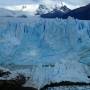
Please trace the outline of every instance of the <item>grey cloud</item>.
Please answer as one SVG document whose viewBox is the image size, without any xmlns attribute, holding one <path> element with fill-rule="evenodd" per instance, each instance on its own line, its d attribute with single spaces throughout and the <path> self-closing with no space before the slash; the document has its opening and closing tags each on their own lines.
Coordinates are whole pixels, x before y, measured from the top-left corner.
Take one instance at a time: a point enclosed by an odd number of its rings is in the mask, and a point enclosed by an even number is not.
<svg viewBox="0 0 90 90">
<path fill-rule="evenodd" d="M 46 1 L 47 3 L 47 0 L 4 0 L 0 0 L 0 5 L 10 5 L 23 4 L 35 3 L 39 3 L 43 1 Z M 90 0 L 62 0 L 64 2 L 68 4 L 77 5 L 84 5 L 90 3 Z M 48 0 L 49 1 L 57 2 L 61 0 Z"/>
</svg>

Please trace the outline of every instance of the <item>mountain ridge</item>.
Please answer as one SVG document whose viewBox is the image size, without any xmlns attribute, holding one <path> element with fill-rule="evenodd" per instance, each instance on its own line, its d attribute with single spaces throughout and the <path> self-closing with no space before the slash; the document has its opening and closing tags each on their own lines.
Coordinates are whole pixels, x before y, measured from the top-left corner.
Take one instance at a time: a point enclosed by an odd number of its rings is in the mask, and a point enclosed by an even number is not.
<svg viewBox="0 0 90 90">
<path fill-rule="evenodd" d="M 90 20 L 90 4 L 88 4 L 88 5 L 77 8 L 73 10 L 69 11 L 65 13 L 62 13 L 60 10 L 59 12 L 55 12 L 51 13 L 51 12 L 46 14 L 42 14 L 41 17 L 43 18 L 58 18 L 67 19 L 69 16 L 75 18 L 75 19 L 86 20 Z M 52 17 L 52 16 L 53 16 L 54 17 Z"/>
</svg>

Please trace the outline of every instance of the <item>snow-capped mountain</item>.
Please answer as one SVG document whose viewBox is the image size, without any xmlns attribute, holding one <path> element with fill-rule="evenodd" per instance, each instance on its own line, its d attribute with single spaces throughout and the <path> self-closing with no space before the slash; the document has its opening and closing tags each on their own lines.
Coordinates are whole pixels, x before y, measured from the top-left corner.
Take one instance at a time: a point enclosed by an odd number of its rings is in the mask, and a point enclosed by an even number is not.
<svg viewBox="0 0 90 90">
<path fill-rule="evenodd" d="M 0 9 L 6 8 L 4 9 L 8 10 L 7 13 L 8 15 L 8 11 L 15 13 L 11 16 L 19 17 L 17 16 L 24 16 L 28 17 L 34 15 L 32 16 L 36 15 L 40 15 L 48 13 L 52 12 L 51 11 L 55 13 L 56 12 L 60 11 L 60 13 L 64 13 L 68 12 L 74 8 L 70 5 L 63 2 L 64 3 L 59 2 L 53 3 L 55 2 L 49 1 L 45 2 L 47 1 L 42 1 L 42 3 L 34 4 L 27 4 L 15 5 L 11 6 L 13 5 L 9 6 L 6 6 Z M 5 10 L 0 11 L 2 12 L 2 16 L 6 14 L 4 13 L 3 15 L 3 13 Z M 77 5 L 76 7 L 78 7 Z"/>
<path fill-rule="evenodd" d="M 57 7 L 59 8 L 63 6 L 63 9 L 66 10 L 67 6 L 70 10 L 71 8 L 71 10 L 76 8 L 81 6 L 79 5 L 71 5 L 71 3 L 68 3 L 66 0 L 66 2 L 62 0 L 54 0 L 56 1 L 52 0 L 42 0 L 37 3 L 26 4 L 14 5 L 3 6 L 3 8 L 14 11 L 14 12 L 17 11 L 19 11 L 15 13 L 17 14 L 16 16 L 18 16 L 19 13 L 20 16 L 22 14 L 27 16 L 39 14 L 44 14 L 50 12 Z M 66 7 L 64 7 L 65 5 Z M 74 4 L 74 1 L 73 2 Z"/>
<path fill-rule="evenodd" d="M 38 5 L 36 3 L 35 5 L 31 4 L 24 4 L 26 5 L 21 5 L 11 6 L 7 6 L 6 8 L 15 12 L 19 12 L 16 14 L 20 13 L 19 14 L 21 13 L 22 15 L 22 13 L 27 16 L 34 15 L 35 15 L 36 11 L 38 7 Z"/>
<path fill-rule="evenodd" d="M 56 8 L 51 12 L 44 14 L 41 15 L 42 18 L 57 18 L 55 17 L 60 18 L 66 19 L 70 16 L 73 17 L 77 19 L 86 20 L 90 20 L 90 11 L 89 13 L 90 9 L 90 4 L 88 4 L 88 5 L 77 8 L 73 10 L 71 10 L 68 8 L 66 7 L 68 6 L 63 5 L 65 6 L 58 8 L 60 9 Z M 86 14 L 86 12 L 87 12 L 87 13 Z"/>
<path fill-rule="evenodd" d="M 60 10 L 65 12 L 69 10 L 70 9 L 66 7 L 71 5 L 65 5 L 64 3 L 62 7 L 61 3 L 56 4 L 58 3 L 50 3 L 52 4 L 44 2 L 43 3 L 37 4 L 26 4 L 18 5 L 8 6 L 2 7 L 9 10 L 15 12 L 14 16 L 20 16 L 24 15 L 28 16 L 33 15 L 40 15 L 38 14 L 42 15 L 40 14 L 45 14 L 50 12 L 57 8 L 59 10 L 60 9 L 62 9 Z"/>
<path fill-rule="evenodd" d="M 0 8 L 0 15 L 1 17 L 5 16 L 6 17 L 10 17 L 14 16 L 14 12 L 10 10 L 2 8 Z"/>
<path fill-rule="evenodd" d="M 0 13 L 1 11 L 0 16 L 4 16 L 5 18 L 5 16 L 12 17 L 10 16 L 15 17 L 27 17 L 35 15 L 37 7 L 39 6 L 37 5 L 20 5 L 16 6 L 7 6 L 3 8 L 0 8 Z"/>
<path fill-rule="evenodd" d="M 71 11 L 70 7 L 69 9 L 66 5 L 62 6 L 61 5 L 60 10 L 65 13 L 66 13 Z"/>
<path fill-rule="evenodd" d="M 58 4 L 56 7 L 56 5 L 53 7 L 48 7 L 47 5 L 41 4 L 40 4 L 36 12 L 36 15 L 40 15 L 48 13 L 52 12 L 50 13 L 57 12 L 61 11 L 62 13 L 66 13 L 70 11 L 70 10 L 66 5 L 62 6 L 58 6 Z"/>
<path fill-rule="evenodd" d="M 43 4 L 38 5 L 36 4 L 36 5 L 30 4 L 30 5 L 17 5 L 17 6 L 6 6 L 6 7 L 0 9 L 4 9 L 5 8 L 5 12 L 6 10 L 9 10 L 7 11 L 8 12 L 8 11 L 12 11 L 14 13 L 13 16 L 16 16 L 16 17 L 24 15 L 28 17 L 34 15 L 38 14 L 39 16 L 40 14 L 48 13 L 51 10 L 44 5 Z M 2 12 L 2 16 L 3 16 L 3 12 L 2 11 L 4 11 L 4 10 L 1 11 Z M 8 13 L 7 13 L 8 14 Z"/>
<path fill-rule="evenodd" d="M 63 16 L 65 14 L 71 11 L 68 7 L 64 5 L 65 6 L 57 7 L 56 7 L 51 11 L 45 14 L 41 14 L 41 17 L 44 18 L 54 18 L 59 17 L 59 18 Z"/>
<path fill-rule="evenodd" d="M 32 15 L 30 12 L 24 11 L 15 11 L 7 9 L 1 8 L 0 9 L 0 13 L 1 11 L 0 16 L 1 17 L 28 17 Z"/>
<path fill-rule="evenodd" d="M 50 12 L 50 9 L 44 5 L 42 4 L 41 3 L 36 11 L 36 15 L 40 15 L 43 14 Z"/>
</svg>

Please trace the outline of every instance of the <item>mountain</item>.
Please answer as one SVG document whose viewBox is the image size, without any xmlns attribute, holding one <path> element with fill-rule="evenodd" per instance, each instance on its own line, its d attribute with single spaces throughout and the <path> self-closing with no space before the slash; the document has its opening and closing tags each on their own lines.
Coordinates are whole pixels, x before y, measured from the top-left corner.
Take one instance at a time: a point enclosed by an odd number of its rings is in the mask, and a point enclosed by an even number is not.
<svg viewBox="0 0 90 90">
<path fill-rule="evenodd" d="M 85 20 L 90 20 L 90 4 L 88 4 L 88 5 L 75 9 L 70 12 L 69 12 L 62 17 L 64 18 L 68 18 L 70 16 L 78 19 Z"/>
<path fill-rule="evenodd" d="M 34 16 L 38 7 L 38 5 L 28 4 L 24 5 L 18 5 L 12 6 L 8 6 L 1 8 L 0 7 L 0 12 L 3 12 L 1 13 L 0 14 L 0 16 L 7 16 L 20 17 L 27 17 Z"/>
<path fill-rule="evenodd" d="M 49 13 L 51 16 L 52 18 L 54 13 L 54 17 L 57 15 L 61 15 L 61 16 L 65 13 L 71 10 L 65 6 L 62 7 L 58 6 L 52 7 L 48 7 L 48 6 L 44 4 L 40 4 L 38 5 L 23 5 L 13 6 L 9 6 L 4 9 L 5 8 L 1 8 L 1 13 L 2 11 L 1 16 L 8 16 L 21 17 L 27 17 L 37 15 L 41 15 Z"/>
<path fill-rule="evenodd" d="M 85 20 L 90 20 L 90 4 L 87 5 L 82 7 L 77 8 L 73 10 L 68 9 L 66 6 L 62 7 L 58 10 L 59 9 L 54 9 L 53 11 L 46 14 L 42 14 L 41 17 L 44 18 L 57 18 L 55 17 L 66 19 L 70 16 L 76 18 L 76 19 Z M 62 10 L 63 10 L 63 11 L 62 12 Z"/>
<path fill-rule="evenodd" d="M 64 5 L 65 6 L 59 7 L 55 7 L 51 12 L 44 14 L 41 15 L 41 17 L 46 18 L 54 18 L 58 17 L 59 18 L 63 16 L 65 14 L 71 11 L 68 7 Z"/>
<path fill-rule="evenodd" d="M 60 10 L 64 12 L 65 13 L 70 12 L 72 10 L 70 9 L 65 5 L 61 7 L 60 6 Z"/>
<path fill-rule="evenodd" d="M 51 10 L 43 4 L 42 5 L 41 3 L 36 11 L 36 15 L 41 15 L 49 12 Z"/>
<path fill-rule="evenodd" d="M 43 18 L 57 18 L 55 17 L 60 18 L 61 18 L 65 19 L 69 17 L 70 16 L 78 19 L 85 20 L 90 20 L 90 11 L 89 13 L 90 9 L 90 4 L 87 5 L 79 8 L 77 8 L 73 10 L 69 9 L 66 5 L 59 7 L 61 6 L 56 6 L 52 8 L 53 7 L 48 7 L 48 6 L 44 4 L 36 5 L 32 5 L 34 4 L 30 5 L 24 5 L 12 6 L 4 8 L 0 8 L 0 13 L 1 11 L 0 16 L 9 17 L 24 17 L 24 18 L 32 16 L 39 15 Z"/>
<path fill-rule="evenodd" d="M 14 12 L 10 10 L 2 8 L 0 8 L 0 17 L 12 17 L 14 14 Z"/>
<path fill-rule="evenodd" d="M 40 15 L 50 13 L 48 14 L 52 13 L 50 14 L 56 14 L 60 13 L 60 14 L 62 13 L 66 13 L 70 11 L 70 10 L 67 6 L 63 5 L 65 6 L 60 6 L 56 5 L 52 7 L 50 7 L 46 6 L 48 5 L 40 4 L 36 12 L 36 15 Z"/>
<path fill-rule="evenodd" d="M 10 10 L 2 8 L 0 8 L 0 13 L 1 11 L 0 16 L 1 17 L 27 17 L 28 16 L 27 12 L 17 11 Z"/>
<path fill-rule="evenodd" d="M 19 5 L 11 6 L 7 6 L 6 8 L 15 12 L 16 11 L 18 11 L 20 13 L 21 12 L 22 14 L 22 12 L 27 15 L 29 16 L 30 15 L 35 15 L 36 11 L 38 7 L 38 5 L 36 4 L 27 4 L 23 5 Z"/>
<path fill-rule="evenodd" d="M 1 17 L 21 17 L 26 18 L 27 17 L 34 16 L 32 15 L 36 13 L 32 10 L 31 12 L 29 9 L 30 7 L 25 6 L 21 6 L 19 7 L 12 7 L 14 8 L 10 7 L 4 8 L 0 8 L 0 13 L 1 11 L 0 16 Z"/>
</svg>

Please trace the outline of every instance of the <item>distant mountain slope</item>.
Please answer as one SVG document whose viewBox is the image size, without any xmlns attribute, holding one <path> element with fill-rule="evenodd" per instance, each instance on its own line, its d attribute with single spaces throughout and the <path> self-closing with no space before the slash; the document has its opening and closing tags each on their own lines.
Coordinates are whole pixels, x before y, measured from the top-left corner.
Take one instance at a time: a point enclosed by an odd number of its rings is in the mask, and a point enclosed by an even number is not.
<svg viewBox="0 0 90 90">
<path fill-rule="evenodd" d="M 85 6 L 75 9 L 70 12 L 69 12 L 62 17 L 64 18 L 68 18 L 68 16 L 70 16 L 78 19 L 85 20 L 90 20 L 90 4 L 86 5 L 88 6 Z"/>
<path fill-rule="evenodd" d="M 44 18 L 57 18 L 55 17 L 60 18 L 61 18 L 65 19 L 69 17 L 69 16 L 73 17 L 77 19 L 84 20 L 90 20 L 90 4 L 87 5 L 73 10 L 69 10 L 66 6 L 64 7 L 63 8 L 65 8 L 65 10 L 63 13 L 62 11 L 62 7 L 61 9 L 61 10 L 53 10 L 53 12 L 50 12 L 46 14 L 42 14 L 41 17 Z"/>
<path fill-rule="evenodd" d="M 0 8 L 0 13 L 1 11 L 0 16 L 7 16 L 20 17 L 28 17 L 38 15 L 44 15 L 42 14 L 50 15 L 47 17 L 52 17 L 53 18 L 57 16 L 58 14 L 58 18 L 61 14 L 61 16 L 65 13 L 71 10 L 65 6 L 61 7 L 60 6 L 50 7 L 46 6 L 48 5 L 41 4 L 37 6 L 36 5 L 34 9 L 34 5 L 25 5 L 13 6 L 9 7 L 11 6 L 4 8 Z"/>
<path fill-rule="evenodd" d="M 40 15 L 50 12 L 50 9 L 46 6 L 42 4 L 41 3 L 36 11 L 36 15 Z"/>
<path fill-rule="evenodd" d="M 27 17 L 31 16 L 31 13 L 26 11 L 20 11 L 14 10 L 16 11 L 3 8 L 0 8 L 0 17 Z"/>
<path fill-rule="evenodd" d="M 67 6 L 64 6 L 60 7 L 59 8 L 57 7 L 53 9 L 54 10 L 50 12 L 45 14 L 42 14 L 41 17 L 46 18 L 54 18 L 58 17 L 59 18 L 63 17 L 64 13 L 65 15 L 66 13 L 71 11 Z"/>
<path fill-rule="evenodd" d="M 2 8 L 0 8 L 0 16 L 4 17 L 2 16 L 11 17 L 14 15 L 14 12 L 10 10 Z"/>
<path fill-rule="evenodd" d="M 29 12 L 27 13 L 31 15 L 34 15 L 35 14 L 38 7 L 38 5 L 37 4 L 33 5 L 35 4 L 24 4 L 26 5 L 21 4 L 21 5 L 8 6 L 4 7 L 6 8 L 13 11 L 24 12 L 24 14 L 27 14 L 26 12 Z"/>
<path fill-rule="evenodd" d="M 61 18 L 65 19 L 69 17 L 69 16 L 73 17 L 77 19 L 86 20 L 90 20 L 90 4 L 87 5 L 73 10 L 70 9 L 66 6 L 65 5 L 61 7 L 56 6 L 55 8 L 48 8 L 47 6 L 40 4 L 41 5 L 37 6 L 38 8 L 35 7 L 35 9 L 33 5 L 32 6 L 28 5 L 21 6 L 15 7 L 15 10 L 11 10 L 3 8 L 0 8 L 0 17 L 24 17 L 24 18 L 32 16 L 39 15 L 43 18 Z M 31 10 L 32 9 L 34 10 Z"/>
</svg>

